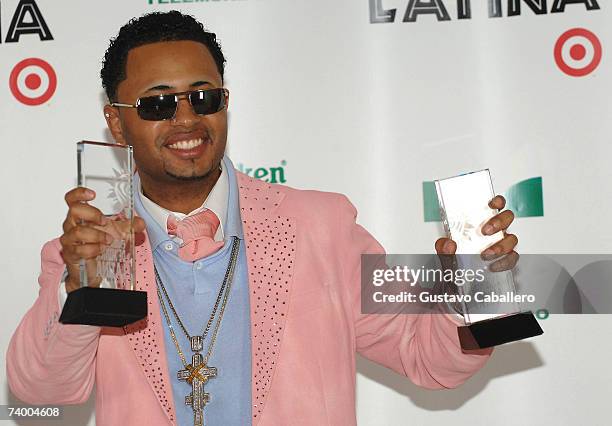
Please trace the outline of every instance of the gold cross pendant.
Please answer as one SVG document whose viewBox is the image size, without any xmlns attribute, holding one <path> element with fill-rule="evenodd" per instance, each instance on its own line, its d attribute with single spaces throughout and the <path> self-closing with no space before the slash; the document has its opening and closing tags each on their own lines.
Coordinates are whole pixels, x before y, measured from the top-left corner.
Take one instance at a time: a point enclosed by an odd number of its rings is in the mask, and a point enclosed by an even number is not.
<svg viewBox="0 0 612 426">
<path fill-rule="evenodd" d="M 185 404 L 192 407 L 194 415 L 194 426 L 203 426 L 203 411 L 205 406 L 210 400 L 210 395 L 204 391 L 204 384 L 211 378 L 217 377 L 217 369 L 214 367 L 208 367 L 204 364 L 202 354 L 194 354 L 192 357 L 192 364 L 186 366 L 186 369 L 178 371 L 177 377 L 180 381 L 184 381 L 192 386 L 192 390 L 191 394 L 185 397 Z"/>
</svg>

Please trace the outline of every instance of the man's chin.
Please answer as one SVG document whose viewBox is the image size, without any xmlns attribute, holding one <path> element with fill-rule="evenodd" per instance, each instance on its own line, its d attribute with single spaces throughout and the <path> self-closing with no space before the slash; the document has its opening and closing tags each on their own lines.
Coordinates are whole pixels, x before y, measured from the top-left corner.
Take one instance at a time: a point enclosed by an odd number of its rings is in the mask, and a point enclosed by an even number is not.
<svg viewBox="0 0 612 426">
<path fill-rule="evenodd" d="M 166 170 L 166 174 L 172 178 L 181 181 L 196 181 L 205 180 L 209 175 L 209 173 L 203 174 L 199 174 L 185 175 L 177 174 L 167 171 Z"/>
<path fill-rule="evenodd" d="M 206 167 L 206 170 L 174 170 L 165 170 L 166 175 L 176 180 L 181 181 L 200 181 L 210 179 L 215 179 L 219 176 L 215 173 L 220 170 L 219 166 L 210 168 Z"/>
</svg>

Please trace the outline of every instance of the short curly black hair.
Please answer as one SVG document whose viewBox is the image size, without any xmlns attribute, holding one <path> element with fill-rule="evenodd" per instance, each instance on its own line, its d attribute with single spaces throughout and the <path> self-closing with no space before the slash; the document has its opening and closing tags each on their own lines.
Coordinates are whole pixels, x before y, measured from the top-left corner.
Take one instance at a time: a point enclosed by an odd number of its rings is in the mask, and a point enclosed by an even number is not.
<svg viewBox="0 0 612 426">
<path fill-rule="evenodd" d="M 131 20 L 121 28 L 117 37 L 111 39 L 110 44 L 105 54 L 100 74 L 102 81 L 102 85 L 110 102 L 115 102 L 118 85 L 126 78 L 126 64 L 128 53 L 131 49 L 148 44 L 166 41 L 181 41 L 186 40 L 200 42 L 207 47 L 215 62 L 222 79 L 224 75 L 225 59 L 215 34 L 204 29 L 203 25 L 192 16 L 175 10 L 167 12 L 152 12 Z"/>
</svg>

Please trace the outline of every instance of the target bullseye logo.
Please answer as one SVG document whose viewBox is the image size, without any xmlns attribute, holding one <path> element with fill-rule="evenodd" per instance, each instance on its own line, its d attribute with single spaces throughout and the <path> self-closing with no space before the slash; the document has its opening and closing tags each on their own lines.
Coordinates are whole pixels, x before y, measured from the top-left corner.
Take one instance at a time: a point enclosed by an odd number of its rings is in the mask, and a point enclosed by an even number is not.
<svg viewBox="0 0 612 426">
<path fill-rule="evenodd" d="M 554 57 L 558 67 L 565 73 L 574 77 L 580 77 L 585 76 L 593 72 L 600 64 L 602 57 L 602 46 L 600 41 L 596 35 L 590 31 L 582 28 L 574 28 L 566 32 L 560 36 L 555 45 L 554 52 Z"/>
<path fill-rule="evenodd" d="M 39 58 L 29 58 L 21 61 L 14 67 L 10 75 L 9 82 L 10 89 L 14 97 L 20 102 L 26 105 L 33 106 L 40 105 L 49 100 L 55 92 L 57 85 L 57 77 L 53 68 L 49 63 Z"/>
</svg>

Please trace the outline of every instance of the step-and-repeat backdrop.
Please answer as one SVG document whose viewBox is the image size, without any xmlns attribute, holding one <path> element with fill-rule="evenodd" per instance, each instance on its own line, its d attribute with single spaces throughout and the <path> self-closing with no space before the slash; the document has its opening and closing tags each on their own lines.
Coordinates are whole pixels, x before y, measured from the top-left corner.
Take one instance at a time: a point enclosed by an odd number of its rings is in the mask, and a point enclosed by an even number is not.
<svg viewBox="0 0 612 426">
<path fill-rule="evenodd" d="M 608 253 L 612 249 L 610 179 L 610 157 L 612 153 L 612 67 L 608 47 L 612 45 L 612 5 L 609 0 L 121 0 L 1 0 L 0 5 L 0 138 L 3 153 L 0 169 L 3 243 L 0 247 L 2 282 L 0 346 L 2 365 L 11 334 L 36 296 L 40 246 L 59 234 L 66 209 L 62 195 L 75 184 L 76 164 L 75 143 L 80 140 L 110 140 L 101 111 L 105 101 L 99 78 L 101 59 L 109 40 L 128 19 L 151 11 L 178 9 L 194 15 L 219 36 L 228 60 L 227 85 L 232 94 L 228 151 L 236 166 L 251 176 L 286 185 L 346 193 L 359 210 L 359 221 L 393 253 L 431 252 L 441 230 L 431 180 L 489 167 L 497 192 L 506 194 L 518 217 L 513 227 L 522 253 Z M 609 367 L 611 318 L 604 315 L 544 315 L 540 321 L 546 333 L 539 338 L 498 347 L 490 363 L 461 389 L 429 392 L 369 361 L 359 360 L 358 418 L 361 425 L 448 424 L 607 424 L 612 371 Z M 93 424 L 93 402 L 67 410 L 63 422 L 70 425 Z M 0 404 L 15 403 L 6 384 L 5 374 L 0 374 Z"/>
</svg>

